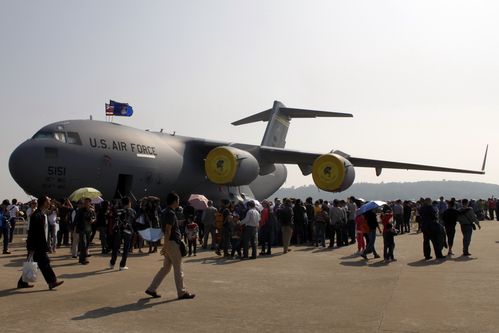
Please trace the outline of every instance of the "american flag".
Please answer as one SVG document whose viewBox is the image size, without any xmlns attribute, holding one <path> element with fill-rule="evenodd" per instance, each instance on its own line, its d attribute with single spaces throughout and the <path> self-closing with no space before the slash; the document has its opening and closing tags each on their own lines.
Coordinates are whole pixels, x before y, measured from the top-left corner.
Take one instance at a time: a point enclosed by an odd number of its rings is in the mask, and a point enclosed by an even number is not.
<svg viewBox="0 0 499 333">
<path fill-rule="evenodd" d="M 106 116 L 113 116 L 114 114 L 114 106 L 106 103 L 105 106 Z"/>
</svg>

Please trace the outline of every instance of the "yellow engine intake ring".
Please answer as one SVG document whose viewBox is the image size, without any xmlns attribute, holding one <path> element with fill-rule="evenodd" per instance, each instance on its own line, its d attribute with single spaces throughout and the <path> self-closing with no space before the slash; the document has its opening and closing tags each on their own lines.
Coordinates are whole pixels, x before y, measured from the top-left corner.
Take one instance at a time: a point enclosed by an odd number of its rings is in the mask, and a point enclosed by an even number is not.
<svg viewBox="0 0 499 333">
<path fill-rule="evenodd" d="M 228 149 L 224 147 L 217 147 L 209 152 L 205 160 L 205 171 L 207 176 L 210 181 L 216 184 L 227 184 L 232 182 L 236 174 L 237 170 L 237 157 Z"/>
<path fill-rule="evenodd" d="M 314 182 L 320 189 L 333 192 L 338 190 L 341 187 L 345 177 L 345 165 L 343 161 L 336 156 L 332 154 L 326 154 L 322 155 L 315 160 L 312 167 L 312 174 Z"/>
</svg>

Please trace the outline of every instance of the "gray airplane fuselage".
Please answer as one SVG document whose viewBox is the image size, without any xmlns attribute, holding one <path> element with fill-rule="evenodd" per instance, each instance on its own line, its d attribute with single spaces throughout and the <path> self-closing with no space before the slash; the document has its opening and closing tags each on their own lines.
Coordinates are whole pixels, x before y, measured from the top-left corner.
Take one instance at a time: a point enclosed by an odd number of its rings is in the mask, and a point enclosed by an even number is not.
<svg viewBox="0 0 499 333">
<path fill-rule="evenodd" d="M 64 198 L 80 187 L 94 187 L 101 191 L 105 199 L 132 194 L 138 199 L 144 196 L 153 195 L 163 198 L 169 191 L 175 191 L 184 198 L 193 193 L 203 194 L 215 201 L 223 198 L 236 199 L 243 193 L 260 200 L 267 198 L 280 188 L 287 178 L 287 170 L 283 164 L 275 164 L 275 170 L 263 176 L 258 176 L 250 185 L 234 187 L 214 184 L 207 179 L 204 168 L 204 161 L 209 151 L 217 146 L 230 146 L 251 151 L 253 146 L 185 137 L 163 133 L 145 131 L 114 123 L 90 120 L 72 120 L 58 122 L 45 126 L 32 137 L 20 145 L 12 154 L 9 161 L 9 169 L 15 181 L 28 193 L 36 197 L 46 195 L 56 198 Z"/>
</svg>

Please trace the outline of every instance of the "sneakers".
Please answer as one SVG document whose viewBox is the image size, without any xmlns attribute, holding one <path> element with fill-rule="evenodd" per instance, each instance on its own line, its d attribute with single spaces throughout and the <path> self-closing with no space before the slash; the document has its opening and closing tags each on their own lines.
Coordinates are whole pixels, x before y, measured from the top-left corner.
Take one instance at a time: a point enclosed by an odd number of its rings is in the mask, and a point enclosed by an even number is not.
<svg viewBox="0 0 499 333">
<path fill-rule="evenodd" d="M 24 284 L 20 284 L 18 283 L 17 287 L 18 289 L 29 288 L 33 288 L 34 286 L 35 285 L 26 284 L 28 283 Z"/>
<path fill-rule="evenodd" d="M 151 296 L 153 298 L 160 298 L 161 296 L 161 295 L 154 291 L 146 290 L 145 292 L 146 294 Z"/>
<path fill-rule="evenodd" d="M 89 264 L 89 261 L 85 260 L 86 261 L 80 261 L 79 263 L 83 265 L 85 265 Z"/>
<path fill-rule="evenodd" d="M 51 290 L 63 284 L 65 282 L 61 280 L 59 280 L 55 282 L 49 284 L 49 289 Z"/>
<path fill-rule="evenodd" d="M 124 267 L 120 267 L 119 270 L 120 271 L 124 271 L 130 269 L 126 266 L 122 266 Z"/>
<path fill-rule="evenodd" d="M 11 254 L 11 252 L 7 250 L 8 251 L 3 251 L 3 254 Z"/>
<path fill-rule="evenodd" d="M 187 292 L 181 296 L 178 297 L 179 300 L 188 299 L 193 299 L 195 296 L 195 294 L 192 294 L 188 292 Z"/>
</svg>

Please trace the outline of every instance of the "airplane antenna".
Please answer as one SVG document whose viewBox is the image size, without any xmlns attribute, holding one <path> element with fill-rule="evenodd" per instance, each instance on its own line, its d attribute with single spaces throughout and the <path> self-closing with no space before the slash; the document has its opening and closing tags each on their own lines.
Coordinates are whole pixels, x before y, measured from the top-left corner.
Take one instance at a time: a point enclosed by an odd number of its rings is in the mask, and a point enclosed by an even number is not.
<svg viewBox="0 0 499 333">
<path fill-rule="evenodd" d="M 93 118 L 91 114 L 90 116 L 90 120 L 93 120 Z"/>
<path fill-rule="evenodd" d="M 163 133 L 163 130 L 165 129 L 161 128 L 160 133 Z"/>
</svg>

